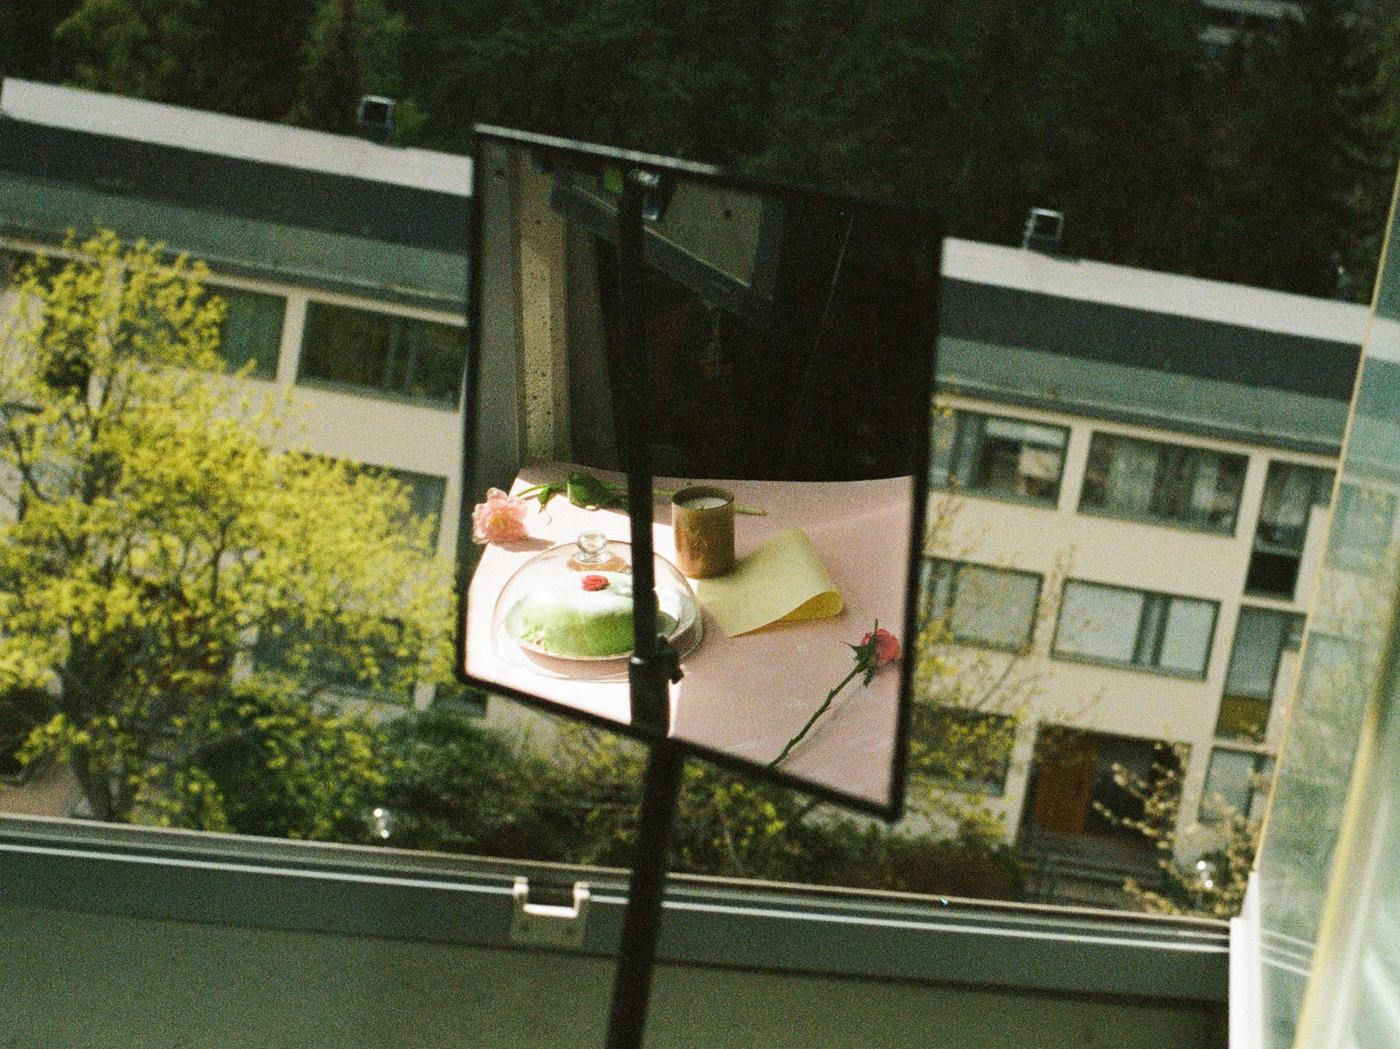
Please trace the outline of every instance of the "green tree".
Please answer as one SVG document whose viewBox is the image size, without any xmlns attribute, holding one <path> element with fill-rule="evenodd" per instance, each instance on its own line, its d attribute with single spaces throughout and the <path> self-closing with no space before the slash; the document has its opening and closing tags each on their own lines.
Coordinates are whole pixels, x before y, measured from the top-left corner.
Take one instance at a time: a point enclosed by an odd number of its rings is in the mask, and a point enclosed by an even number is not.
<svg viewBox="0 0 1400 1049">
<path fill-rule="evenodd" d="M 1394 146 L 1376 138 L 1376 74 L 1373 50 L 1365 34 L 1368 21 L 1358 19 L 1338 0 L 1310 0 L 1301 5 L 1302 17 L 1286 17 L 1278 30 L 1244 37 L 1220 77 L 1216 115 L 1209 128 L 1211 187 L 1205 210 L 1211 222 L 1200 230 L 1199 251 L 1190 268 L 1206 276 L 1321 296 L 1337 294 L 1339 264 L 1350 270 L 1352 295 L 1368 298 L 1379 246 L 1377 236 L 1384 224 L 1384 206 L 1377 208 L 1377 196 L 1388 202 L 1394 175 Z"/>
<path fill-rule="evenodd" d="M 0 490 L 14 511 L 0 526 L 0 692 L 36 689 L 48 697 L 49 718 L 26 743 L 26 757 L 54 756 L 68 762 L 95 816 L 315 835 L 330 834 L 352 822 L 351 802 L 379 776 L 369 727 L 338 713 L 329 696 L 354 685 L 402 692 L 413 678 L 441 679 L 447 671 L 448 570 L 433 559 L 427 521 L 411 523 L 404 486 L 349 465 L 278 448 L 291 408 L 280 398 L 258 399 L 224 373 L 217 349 L 224 304 L 203 290 L 203 268 L 141 244 L 126 250 L 109 232 L 72 249 L 73 260 L 49 271 L 26 269 L 0 343 L 0 463 L 10 472 Z M 238 787 L 267 773 L 263 798 L 286 795 L 282 813 L 267 827 L 250 815 L 260 803 Z M 239 752 L 259 764 L 235 773 Z"/>
<path fill-rule="evenodd" d="M 402 93 L 403 50 L 407 26 L 402 15 L 388 13 L 382 0 L 321 0 L 303 48 L 304 57 L 296 99 L 287 117 L 290 122 L 330 132 L 353 133 L 357 103 L 363 94 L 397 96 Z M 395 114 L 400 124 L 413 110 L 409 102 L 408 109 Z"/>
<path fill-rule="evenodd" d="M 266 120 L 280 120 L 293 104 L 297 85 L 296 62 L 309 31 L 317 0 L 82 0 L 70 16 L 55 28 L 55 41 L 60 64 L 77 85 L 101 91 Z"/>
<path fill-rule="evenodd" d="M 1178 821 L 1186 747 L 1160 744 L 1158 757 L 1146 777 L 1115 765 L 1114 780 L 1143 805 L 1141 817 L 1126 818 L 1099 805 L 1100 811 L 1112 821 L 1139 833 L 1155 852 L 1159 876 L 1153 885 L 1129 878 L 1124 885 L 1124 893 L 1141 909 L 1151 913 L 1195 915 L 1226 920 L 1240 913 L 1259 842 L 1262 820 L 1252 819 L 1216 797 L 1203 799 L 1203 812 L 1207 814 L 1209 848 L 1187 863 L 1178 854 Z M 1257 782 L 1256 787 L 1267 787 L 1267 783 Z"/>
</svg>

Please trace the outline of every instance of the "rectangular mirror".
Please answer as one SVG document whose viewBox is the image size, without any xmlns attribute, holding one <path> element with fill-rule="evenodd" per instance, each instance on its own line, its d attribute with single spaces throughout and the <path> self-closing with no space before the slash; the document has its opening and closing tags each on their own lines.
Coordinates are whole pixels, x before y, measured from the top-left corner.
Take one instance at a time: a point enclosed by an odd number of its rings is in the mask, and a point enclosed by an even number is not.
<svg viewBox="0 0 1400 1049">
<path fill-rule="evenodd" d="M 915 585 L 921 550 L 935 342 L 940 233 L 933 216 L 827 193 L 758 183 L 696 165 L 495 130 L 479 134 L 475 178 L 465 502 L 477 543 L 463 544 L 459 672 L 469 683 L 654 740 L 663 733 L 705 758 L 757 771 L 842 803 L 891 817 L 901 811 L 904 746 L 916 646 Z M 652 509 L 658 630 L 681 660 L 665 710 L 644 718 L 628 688 L 634 612 L 627 476 L 633 437 L 643 440 L 655 479 Z M 630 332 L 638 332 L 646 377 L 639 384 Z"/>
</svg>

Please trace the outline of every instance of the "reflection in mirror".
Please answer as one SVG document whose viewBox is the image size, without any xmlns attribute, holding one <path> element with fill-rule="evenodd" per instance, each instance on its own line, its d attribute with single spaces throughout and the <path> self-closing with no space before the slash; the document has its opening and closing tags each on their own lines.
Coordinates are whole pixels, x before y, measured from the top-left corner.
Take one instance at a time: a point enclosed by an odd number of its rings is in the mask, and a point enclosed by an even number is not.
<svg viewBox="0 0 1400 1049">
<path fill-rule="evenodd" d="M 627 682 L 633 604 L 625 454 L 630 425 L 643 424 L 655 477 L 654 534 L 660 630 L 680 656 L 683 676 L 670 690 L 669 735 L 712 755 L 788 774 L 819 790 L 880 810 L 890 809 L 907 673 L 895 650 L 913 623 L 911 557 L 927 437 L 939 241 L 930 224 L 814 193 L 749 189 L 707 176 L 648 170 L 636 177 L 596 159 L 487 140 L 480 154 L 477 329 L 472 388 L 477 550 L 464 615 L 464 672 L 477 682 L 647 734 L 634 720 Z M 638 287 L 649 405 L 637 414 L 618 304 Z M 641 184 L 642 273 L 620 273 L 617 246 L 624 178 Z"/>
</svg>

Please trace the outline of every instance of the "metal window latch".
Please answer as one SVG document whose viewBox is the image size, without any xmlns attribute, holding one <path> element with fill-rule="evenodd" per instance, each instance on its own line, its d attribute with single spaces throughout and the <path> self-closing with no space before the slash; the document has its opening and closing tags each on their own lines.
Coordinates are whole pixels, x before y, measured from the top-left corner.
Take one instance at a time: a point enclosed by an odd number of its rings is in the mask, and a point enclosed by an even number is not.
<svg viewBox="0 0 1400 1049">
<path fill-rule="evenodd" d="M 589 885 L 582 881 L 569 886 L 539 885 L 535 887 L 533 902 L 531 887 L 526 877 L 516 877 L 513 889 L 513 911 L 510 933 L 511 943 L 542 947 L 578 947 L 582 945 L 590 899 Z"/>
</svg>

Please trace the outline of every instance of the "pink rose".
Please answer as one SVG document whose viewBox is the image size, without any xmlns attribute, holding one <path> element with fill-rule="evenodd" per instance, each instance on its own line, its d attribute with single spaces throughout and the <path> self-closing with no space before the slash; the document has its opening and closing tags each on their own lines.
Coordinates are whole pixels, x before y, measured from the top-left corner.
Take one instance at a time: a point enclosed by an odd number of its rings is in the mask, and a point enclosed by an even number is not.
<svg viewBox="0 0 1400 1049">
<path fill-rule="evenodd" d="M 863 638 L 860 645 L 865 646 L 874 641 L 875 667 L 881 667 L 894 662 L 899 659 L 901 652 L 900 642 L 892 633 L 883 628 L 877 628 L 871 633 L 867 633 Z"/>
<path fill-rule="evenodd" d="M 529 533 L 525 524 L 527 505 L 525 500 L 514 497 L 499 489 L 493 488 L 488 490 L 485 502 L 476 505 L 473 512 L 473 541 L 479 544 L 492 543 L 511 543 L 528 538 Z"/>
</svg>

